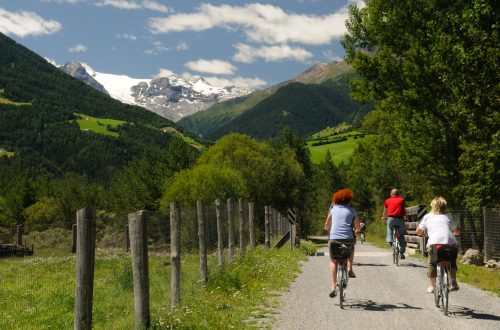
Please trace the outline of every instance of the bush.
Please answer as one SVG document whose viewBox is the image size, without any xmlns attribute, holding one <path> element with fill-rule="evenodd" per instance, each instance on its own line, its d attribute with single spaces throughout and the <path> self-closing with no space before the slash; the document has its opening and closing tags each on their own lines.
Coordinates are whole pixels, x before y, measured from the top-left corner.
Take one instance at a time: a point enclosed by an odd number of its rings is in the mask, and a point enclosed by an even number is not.
<svg viewBox="0 0 500 330">
<path fill-rule="evenodd" d="M 28 246 L 34 245 L 35 250 L 40 249 L 52 248 L 63 249 L 70 251 L 72 246 L 72 231 L 67 229 L 59 228 L 53 228 L 41 232 L 37 231 L 32 231 L 27 235 L 24 236 L 24 240 Z"/>
</svg>

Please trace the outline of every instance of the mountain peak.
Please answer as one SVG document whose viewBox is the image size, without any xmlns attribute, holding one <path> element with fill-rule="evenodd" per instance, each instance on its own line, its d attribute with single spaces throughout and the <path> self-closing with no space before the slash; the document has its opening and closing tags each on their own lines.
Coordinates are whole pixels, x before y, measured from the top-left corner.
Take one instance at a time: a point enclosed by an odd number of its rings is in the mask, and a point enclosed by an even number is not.
<svg viewBox="0 0 500 330">
<path fill-rule="evenodd" d="M 215 87 L 202 77 L 198 77 L 187 81 L 180 77 L 173 75 L 149 79 L 137 79 L 124 75 L 117 75 L 98 72 L 93 69 L 87 64 L 75 61 L 71 61 L 60 67 L 63 71 L 97 89 L 108 93 L 112 97 L 125 103 L 138 105 L 158 114 L 163 117 L 177 122 L 184 117 L 207 108 L 219 102 L 250 93 L 245 88 L 229 87 Z"/>
</svg>

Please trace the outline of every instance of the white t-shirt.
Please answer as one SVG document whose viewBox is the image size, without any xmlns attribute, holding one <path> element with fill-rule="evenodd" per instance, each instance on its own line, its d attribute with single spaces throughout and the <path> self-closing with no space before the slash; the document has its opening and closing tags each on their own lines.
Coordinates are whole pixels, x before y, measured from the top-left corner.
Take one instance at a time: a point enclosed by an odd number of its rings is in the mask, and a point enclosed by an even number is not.
<svg viewBox="0 0 500 330">
<path fill-rule="evenodd" d="M 453 229 L 457 228 L 456 224 L 453 223 L 451 214 L 437 214 L 427 213 L 424 217 L 420 223 L 419 228 L 427 231 L 428 238 L 427 247 L 434 244 L 459 244 L 455 238 L 452 233 Z"/>
</svg>

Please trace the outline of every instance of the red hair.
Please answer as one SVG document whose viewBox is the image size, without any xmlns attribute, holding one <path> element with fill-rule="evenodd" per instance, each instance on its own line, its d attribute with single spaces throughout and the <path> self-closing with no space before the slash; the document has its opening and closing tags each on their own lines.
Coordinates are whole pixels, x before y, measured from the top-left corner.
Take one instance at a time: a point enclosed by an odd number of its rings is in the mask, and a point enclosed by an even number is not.
<svg viewBox="0 0 500 330">
<path fill-rule="evenodd" d="M 334 204 L 339 205 L 347 205 L 351 202 L 353 198 L 353 194 L 352 190 L 348 189 L 343 189 L 336 191 L 333 195 L 332 199 Z"/>
</svg>

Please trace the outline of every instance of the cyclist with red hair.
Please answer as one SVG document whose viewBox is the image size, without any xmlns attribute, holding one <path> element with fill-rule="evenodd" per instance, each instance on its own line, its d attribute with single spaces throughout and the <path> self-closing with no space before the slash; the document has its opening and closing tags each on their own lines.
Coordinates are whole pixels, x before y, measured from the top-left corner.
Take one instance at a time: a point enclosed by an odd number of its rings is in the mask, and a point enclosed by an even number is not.
<svg viewBox="0 0 500 330">
<path fill-rule="evenodd" d="M 353 271 L 354 247 L 356 241 L 354 233 L 354 227 L 357 234 L 360 230 L 360 220 L 355 209 L 352 207 L 353 193 L 350 189 L 342 189 L 334 192 L 332 199 L 333 202 L 330 208 L 325 224 L 325 228 L 329 233 L 330 271 L 331 269 L 332 289 L 329 296 L 332 298 L 336 296 L 336 280 L 337 266 L 335 260 L 332 258 L 335 245 L 342 244 L 352 246 L 352 252 L 348 260 L 349 277 L 356 277 Z"/>
</svg>

